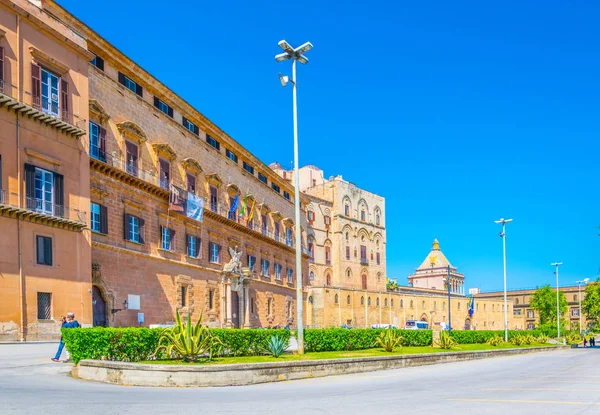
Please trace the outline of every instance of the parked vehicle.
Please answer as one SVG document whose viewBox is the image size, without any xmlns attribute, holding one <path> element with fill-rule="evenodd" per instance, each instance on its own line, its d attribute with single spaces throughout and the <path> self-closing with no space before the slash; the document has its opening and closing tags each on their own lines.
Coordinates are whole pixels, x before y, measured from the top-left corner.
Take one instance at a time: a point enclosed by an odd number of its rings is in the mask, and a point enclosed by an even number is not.
<svg viewBox="0 0 600 415">
<path fill-rule="evenodd" d="M 396 326 L 392 324 L 373 324 L 371 327 L 371 328 L 376 329 L 385 329 L 390 328 L 397 329 L 397 326 Z"/>
<path fill-rule="evenodd" d="M 429 329 L 429 325 L 427 322 L 421 321 L 410 320 L 405 322 L 405 329 L 414 330 L 425 330 Z"/>
</svg>

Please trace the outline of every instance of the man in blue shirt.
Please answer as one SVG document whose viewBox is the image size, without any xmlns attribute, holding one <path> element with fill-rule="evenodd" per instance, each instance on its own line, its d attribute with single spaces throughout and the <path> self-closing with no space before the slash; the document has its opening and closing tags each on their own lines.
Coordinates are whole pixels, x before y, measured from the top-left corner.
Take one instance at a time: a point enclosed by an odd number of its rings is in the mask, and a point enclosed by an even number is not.
<svg viewBox="0 0 600 415">
<path fill-rule="evenodd" d="M 61 328 L 77 328 L 81 327 L 79 323 L 75 320 L 74 313 L 70 312 L 66 314 L 66 319 L 62 322 Z M 64 343 L 61 336 L 59 345 L 58 350 L 54 358 L 51 359 L 52 361 L 59 362 L 64 347 Z"/>
</svg>

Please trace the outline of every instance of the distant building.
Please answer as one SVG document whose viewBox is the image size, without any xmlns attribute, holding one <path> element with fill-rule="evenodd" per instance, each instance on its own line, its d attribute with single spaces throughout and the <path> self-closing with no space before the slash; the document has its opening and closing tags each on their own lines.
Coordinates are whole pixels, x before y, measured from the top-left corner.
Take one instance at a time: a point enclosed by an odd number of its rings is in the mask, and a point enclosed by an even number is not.
<svg viewBox="0 0 600 415">
<path fill-rule="evenodd" d="M 450 293 L 464 295 L 464 275 L 457 272 L 457 268 L 452 266 L 440 249 L 439 241 L 435 239 L 432 245 L 432 249 L 420 266 L 416 270 L 414 274 L 409 275 L 408 280 L 408 285 L 412 287 L 434 289 L 447 291 L 448 268 L 450 271 Z"/>
</svg>

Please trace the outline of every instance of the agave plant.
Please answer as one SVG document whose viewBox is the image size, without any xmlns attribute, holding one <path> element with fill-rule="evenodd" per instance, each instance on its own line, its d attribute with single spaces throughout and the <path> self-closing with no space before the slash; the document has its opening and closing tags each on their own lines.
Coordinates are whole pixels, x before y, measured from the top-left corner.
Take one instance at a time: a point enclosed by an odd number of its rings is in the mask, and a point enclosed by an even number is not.
<svg viewBox="0 0 600 415">
<path fill-rule="evenodd" d="M 191 312 L 188 312 L 187 324 L 182 322 L 179 312 L 177 310 L 176 315 L 176 325 L 171 328 L 163 330 L 159 338 L 158 346 L 154 354 L 163 349 L 165 350 L 167 356 L 179 358 L 187 362 L 196 361 L 200 355 L 208 354 L 210 359 L 219 350 L 222 348 L 222 342 L 210 332 L 209 328 L 205 325 L 201 324 L 202 314 L 194 326 L 191 320 Z"/>
<path fill-rule="evenodd" d="M 504 339 L 501 337 L 497 335 L 494 336 L 489 339 L 488 338 L 487 344 L 493 346 L 498 346 L 504 343 Z"/>
<path fill-rule="evenodd" d="M 571 345 L 580 343 L 582 340 L 581 336 L 579 334 L 575 333 L 571 333 L 567 334 L 565 339 L 567 344 Z"/>
<path fill-rule="evenodd" d="M 549 339 L 549 338 L 547 335 L 541 334 L 536 338 L 536 342 L 541 344 L 545 344 L 548 343 Z"/>
<path fill-rule="evenodd" d="M 521 335 L 522 334 L 518 334 L 514 336 L 510 341 L 513 345 L 519 346 L 524 344 L 525 342 L 525 336 Z"/>
<path fill-rule="evenodd" d="M 438 346 L 442 349 L 451 349 L 456 346 L 457 343 L 454 341 L 447 331 L 442 331 L 440 334 L 439 340 L 436 342 Z"/>
<path fill-rule="evenodd" d="M 267 339 L 266 344 L 262 347 L 263 351 L 271 355 L 272 357 L 277 358 L 280 356 L 289 348 L 290 344 L 289 338 L 279 335 L 273 335 Z"/>
<path fill-rule="evenodd" d="M 376 344 L 380 346 L 387 352 L 392 352 L 398 347 L 402 347 L 400 344 L 403 339 L 396 330 L 392 329 L 393 328 L 388 328 L 380 334 L 376 340 Z"/>
</svg>

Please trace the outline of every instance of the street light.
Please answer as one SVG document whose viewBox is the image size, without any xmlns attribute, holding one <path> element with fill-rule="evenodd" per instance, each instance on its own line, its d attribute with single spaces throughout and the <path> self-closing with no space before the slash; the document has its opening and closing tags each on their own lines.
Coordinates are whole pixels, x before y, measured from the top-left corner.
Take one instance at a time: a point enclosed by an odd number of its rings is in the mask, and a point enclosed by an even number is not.
<svg viewBox="0 0 600 415">
<path fill-rule="evenodd" d="M 557 301 L 557 335 L 559 339 L 560 337 L 560 318 L 559 291 L 559 266 L 563 264 L 562 262 L 555 262 L 550 265 L 555 267 L 556 281 L 556 289 L 557 295 L 556 293 Z"/>
<path fill-rule="evenodd" d="M 292 59 L 292 78 L 291 82 L 293 86 L 293 109 L 294 143 L 294 188 L 295 196 L 294 200 L 295 208 L 295 222 L 296 264 L 296 289 L 297 311 L 297 330 L 298 354 L 304 354 L 303 312 L 302 274 L 301 261 L 301 239 L 300 216 L 300 198 L 298 162 L 298 129 L 297 122 L 296 61 L 306 65 L 309 61 L 303 54 L 313 48 L 311 43 L 307 42 L 295 49 L 291 47 L 287 41 L 282 40 L 277 44 L 285 51 L 275 56 L 276 62 L 281 62 Z M 289 77 L 278 74 L 282 87 L 285 87 L 288 82 L 290 82 Z"/>
<path fill-rule="evenodd" d="M 503 243 L 503 257 L 504 279 L 504 321 L 505 341 L 508 342 L 508 319 L 507 296 L 506 269 L 506 244 L 505 240 L 506 238 L 505 227 L 506 223 L 509 223 L 513 221 L 513 219 L 506 219 L 502 218 L 494 222 L 497 224 L 502 224 L 502 230 L 499 236 L 502 237 Z"/>
<path fill-rule="evenodd" d="M 450 265 L 448 265 L 447 270 L 447 278 L 443 279 L 447 282 L 448 302 L 448 333 L 452 332 L 451 331 L 451 300 L 450 279 L 450 271 L 451 273 Z"/>
<path fill-rule="evenodd" d="M 586 278 L 583 280 L 576 281 L 576 282 L 578 286 L 578 290 L 579 308 L 578 312 L 579 312 L 580 332 L 580 336 L 583 332 L 582 325 L 582 318 L 581 299 L 581 284 L 587 285 L 589 278 Z"/>
</svg>

